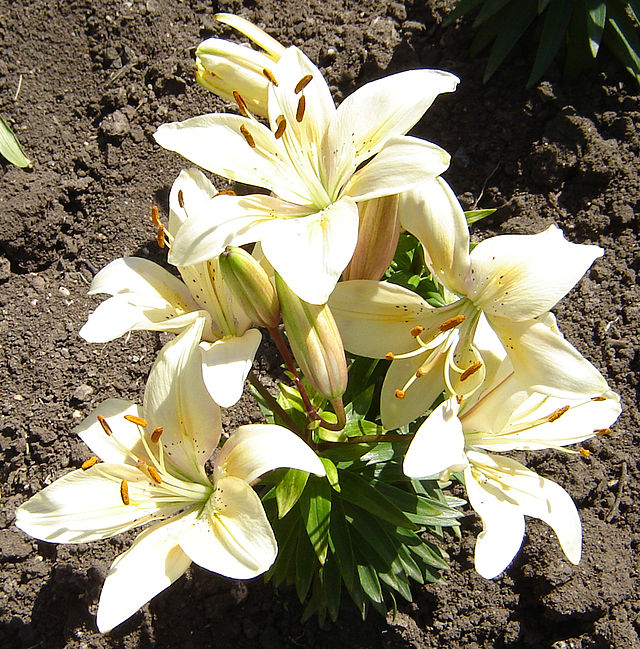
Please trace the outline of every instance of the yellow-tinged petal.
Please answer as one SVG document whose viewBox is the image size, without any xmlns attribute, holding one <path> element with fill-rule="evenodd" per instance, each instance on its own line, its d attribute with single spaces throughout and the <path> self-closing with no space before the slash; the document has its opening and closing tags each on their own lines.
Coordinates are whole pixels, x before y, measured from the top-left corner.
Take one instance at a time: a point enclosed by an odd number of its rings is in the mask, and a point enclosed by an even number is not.
<svg viewBox="0 0 640 649">
<path fill-rule="evenodd" d="M 272 58 L 276 59 L 281 56 L 285 49 L 278 41 L 249 21 L 237 15 L 228 13 L 221 12 L 214 15 L 214 17 L 217 21 L 227 25 L 238 31 L 246 36 L 257 45 L 267 52 Z"/>
<path fill-rule="evenodd" d="M 208 213 L 210 218 L 220 215 L 214 209 L 213 200 L 217 193 L 216 188 L 201 170 L 195 168 L 191 168 L 187 170 L 182 170 L 172 185 L 169 197 L 169 233 L 175 237 L 178 230 L 190 216 Z"/>
</svg>

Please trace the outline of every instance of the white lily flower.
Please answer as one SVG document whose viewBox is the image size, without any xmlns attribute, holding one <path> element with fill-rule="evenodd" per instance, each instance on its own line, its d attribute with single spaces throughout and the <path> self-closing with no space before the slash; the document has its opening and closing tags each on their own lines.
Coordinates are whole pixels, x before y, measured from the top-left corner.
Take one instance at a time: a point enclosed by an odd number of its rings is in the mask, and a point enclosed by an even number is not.
<svg viewBox="0 0 640 649">
<path fill-rule="evenodd" d="M 469 253 L 469 233 L 464 213 L 455 196 L 443 179 L 436 179 L 402 195 L 400 212 L 402 225 L 422 242 L 427 263 L 434 276 L 454 294 L 454 303 L 435 309 L 413 292 L 391 284 L 363 281 L 343 282 L 338 285 L 329 301 L 347 350 L 355 354 L 393 360 L 383 387 L 381 409 L 384 427 L 394 428 L 410 422 L 425 411 L 444 388 L 451 395 L 470 395 L 482 384 L 485 374 L 485 362 L 475 343 L 477 329 L 487 323 L 499 337 L 514 366 L 518 381 L 528 389 L 560 397 L 578 394 L 602 395 L 608 389 L 604 377 L 560 333 L 549 310 L 571 289 L 602 251 L 600 247 L 569 243 L 557 227 L 552 226 L 540 234 L 497 236 L 481 242 Z"/>
<path fill-rule="evenodd" d="M 89 317 L 79 334 L 89 342 L 107 342 L 133 330 L 148 330 L 180 332 L 199 319 L 203 320 L 201 352 L 205 382 L 215 400 L 220 406 L 229 407 L 235 404 L 241 396 L 245 380 L 261 340 L 261 333 L 251 326 L 251 321 L 240 303 L 230 292 L 222 279 L 217 257 L 191 266 L 178 267 L 183 282 L 160 266 L 144 258 L 129 257 L 114 260 L 96 275 L 89 290 L 90 295 L 106 293 L 112 296 L 100 305 Z M 160 232 L 167 246 L 188 221 L 192 210 L 196 212 L 205 210 L 217 192 L 208 179 L 196 168 L 181 173 L 174 183 L 170 195 L 170 218 L 168 230 Z"/>
<path fill-rule="evenodd" d="M 440 93 L 454 91 L 459 79 L 448 73 L 435 70 L 412 70 L 369 83 L 352 94 L 336 110 L 328 86 L 317 68 L 299 49 L 287 47 L 272 70 L 273 78 L 268 90 L 269 128 L 255 120 L 241 98 L 238 103 L 245 115 L 211 114 L 161 126 L 155 134 L 156 141 L 165 148 L 177 152 L 202 167 L 227 179 L 262 187 L 272 192 L 274 196 L 218 197 L 212 207 L 195 216 L 178 233 L 169 258 L 175 265 L 195 264 L 218 255 L 227 246 L 260 241 L 265 257 L 300 298 L 315 305 L 324 303 L 353 254 L 358 236 L 358 202 L 397 194 L 443 172 L 449 164 L 449 155 L 434 144 L 405 135 Z"/>
<path fill-rule="evenodd" d="M 291 467 L 324 476 L 323 464 L 311 449 L 291 431 L 275 425 L 252 425 L 239 427 L 215 458 L 212 477 L 207 476 L 205 465 L 217 447 L 221 432 L 220 410 L 208 394 L 200 374 L 199 332 L 190 327 L 163 348 L 151 371 L 142 408 L 122 399 L 109 399 L 102 404 L 75 430 L 96 455 L 79 469 L 60 478 L 17 508 L 16 525 L 31 536 L 50 542 L 81 543 L 110 537 L 148 522 L 154 523 L 139 535 L 130 548 L 113 562 L 100 597 L 97 619 L 98 627 L 104 633 L 133 615 L 135 611 L 185 573 L 192 561 L 207 569 L 232 578 L 245 579 L 259 575 L 268 569 L 277 555 L 276 541 L 260 500 L 249 484 L 265 473 L 279 467 Z"/>
<path fill-rule="evenodd" d="M 608 434 L 610 426 L 620 414 L 619 397 L 610 391 L 598 397 L 583 396 L 563 399 L 524 390 L 517 381 L 510 361 L 505 359 L 483 389 L 461 403 L 454 397 L 439 405 L 418 430 L 406 454 L 403 467 L 406 475 L 413 478 L 422 478 L 450 471 L 463 471 L 470 504 L 482 518 L 483 529 L 476 542 L 475 567 L 486 578 L 494 578 L 507 567 L 520 548 L 525 530 L 524 515 L 540 518 L 553 528 L 568 559 L 575 564 L 579 562 L 581 551 L 581 525 L 577 510 L 569 495 L 558 485 L 538 475 L 513 459 L 487 453 L 487 450 L 505 451 L 558 448 L 586 440 L 596 434 Z"/>
</svg>

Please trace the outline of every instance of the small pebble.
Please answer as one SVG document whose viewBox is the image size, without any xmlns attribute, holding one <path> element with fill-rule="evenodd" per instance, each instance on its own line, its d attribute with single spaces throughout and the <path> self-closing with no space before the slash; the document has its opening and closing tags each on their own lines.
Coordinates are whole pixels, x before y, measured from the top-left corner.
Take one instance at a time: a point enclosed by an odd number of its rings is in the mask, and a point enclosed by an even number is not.
<svg viewBox="0 0 640 649">
<path fill-rule="evenodd" d="M 88 400 L 95 390 L 91 386 L 83 384 L 76 388 L 72 396 L 76 401 L 83 402 Z"/>
</svg>

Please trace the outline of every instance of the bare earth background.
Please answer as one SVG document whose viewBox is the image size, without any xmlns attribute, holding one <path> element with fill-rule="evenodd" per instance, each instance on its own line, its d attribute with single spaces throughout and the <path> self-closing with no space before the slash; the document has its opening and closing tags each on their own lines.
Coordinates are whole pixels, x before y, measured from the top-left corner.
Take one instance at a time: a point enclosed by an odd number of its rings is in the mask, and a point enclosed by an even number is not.
<svg viewBox="0 0 640 649">
<path fill-rule="evenodd" d="M 452 3 L 446 0 L 310 0 L 282 4 L 274 0 L 0 0 L 0 113 L 9 119 L 35 164 L 29 173 L 0 162 L 0 482 L 2 493 L 0 516 L 0 646 L 7 648 L 225 647 L 468 648 L 602 649 L 639 647 L 638 541 L 638 323 L 640 98 L 632 81 L 607 58 L 572 85 L 563 81 L 555 67 L 535 89 L 523 90 L 532 59 L 522 50 L 484 87 L 480 82 L 485 61 L 469 59 L 470 27 L 441 25 Z M 192 81 L 194 45 L 212 34 L 230 35 L 213 23 L 215 11 L 237 12 L 262 26 L 283 43 L 301 46 L 322 68 L 338 100 L 374 77 L 415 67 L 436 67 L 454 72 L 463 80 L 456 94 L 441 97 L 412 133 L 436 142 L 454 154 L 447 178 L 466 206 L 500 207 L 474 234 L 533 233 L 557 222 L 571 240 L 602 245 L 607 253 L 556 310 L 566 336 L 602 370 L 623 398 L 625 410 L 611 437 L 589 441 L 590 459 L 541 451 L 528 458 L 532 468 L 562 484 L 576 499 L 584 524 L 584 558 L 578 568 L 568 564 L 549 528 L 530 520 L 523 549 L 510 568 L 494 581 L 485 581 L 473 571 L 472 550 L 479 525 L 475 516 L 464 518 L 463 541 L 447 540 L 453 566 L 446 583 L 415 589 L 416 604 L 402 606 L 395 621 L 372 617 L 363 624 L 347 601 L 337 625 L 299 624 L 301 608 L 292 592 L 276 592 L 259 579 L 249 583 L 232 582 L 196 568 L 109 636 L 97 634 L 94 617 L 101 584 L 111 560 L 130 543 L 130 536 L 79 546 L 54 546 L 32 540 L 13 527 L 14 509 L 31 495 L 83 461 L 89 453 L 68 431 L 98 403 L 109 397 L 139 398 L 151 363 L 162 342 L 157 335 L 143 333 L 103 346 L 85 344 L 76 333 L 98 301 L 85 296 L 93 272 L 118 256 L 136 254 L 162 261 L 147 214 L 154 202 L 166 213 L 168 189 L 184 162 L 154 145 L 151 135 L 160 123 L 227 108 Z M 228 425 L 251 421 L 258 413 L 248 400 L 228 417 Z M 268 349 L 260 363 L 262 372 L 277 371 Z"/>
</svg>

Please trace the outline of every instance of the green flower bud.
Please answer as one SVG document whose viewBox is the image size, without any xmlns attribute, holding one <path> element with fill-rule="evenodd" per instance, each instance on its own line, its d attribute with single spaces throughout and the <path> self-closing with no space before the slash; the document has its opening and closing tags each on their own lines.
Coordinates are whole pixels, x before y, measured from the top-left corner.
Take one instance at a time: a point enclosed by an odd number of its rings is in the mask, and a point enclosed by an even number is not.
<svg viewBox="0 0 640 649">
<path fill-rule="evenodd" d="M 280 306 L 277 294 L 266 272 L 250 254 L 241 248 L 235 247 L 229 247 L 218 257 L 223 280 L 234 297 L 240 302 L 247 314 L 256 325 L 268 328 L 277 327 L 280 321 Z"/>
<path fill-rule="evenodd" d="M 348 380 L 345 354 L 340 334 L 328 304 L 316 305 L 301 300 L 288 286 L 276 272 L 276 287 L 280 302 L 285 329 L 295 358 L 302 372 L 319 394 L 332 401 L 342 395 L 346 389 Z"/>
</svg>

